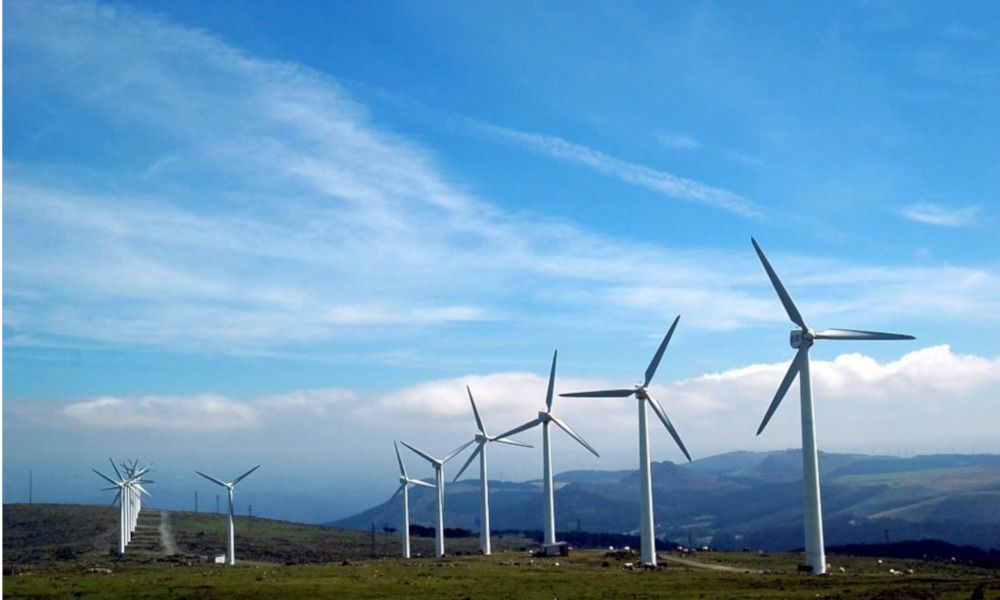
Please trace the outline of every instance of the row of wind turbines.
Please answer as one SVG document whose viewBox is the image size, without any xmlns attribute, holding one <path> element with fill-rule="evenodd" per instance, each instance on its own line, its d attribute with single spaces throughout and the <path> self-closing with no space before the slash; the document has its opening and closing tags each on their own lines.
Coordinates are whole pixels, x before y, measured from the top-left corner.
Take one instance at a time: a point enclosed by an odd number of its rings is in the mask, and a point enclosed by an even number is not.
<svg viewBox="0 0 1000 600">
<path fill-rule="evenodd" d="M 800 399 L 804 495 L 805 563 L 815 575 L 825 573 L 827 568 L 824 546 L 818 463 L 810 373 L 809 350 L 817 340 L 913 340 L 911 335 L 844 329 L 827 329 L 817 332 L 809 327 L 755 239 L 751 238 L 752 244 L 791 322 L 798 327 L 790 332 L 790 344 L 796 353 L 771 402 L 757 431 L 761 435 L 797 376 L 800 384 Z M 478 455 L 480 460 L 481 514 L 480 549 L 483 554 L 490 554 L 489 498 L 486 447 L 491 442 L 532 447 L 509 437 L 538 426 L 542 428 L 543 480 L 543 542 L 548 547 L 556 544 L 554 495 L 550 425 L 554 424 L 598 458 L 598 452 L 563 421 L 552 414 L 557 353 L 554 351 L 546 395 L 546 409 L 528 422 L 496 436 L 488 435 L 471 391 L 467 388 L 477 427 L 475 437 L 441 458 L 437 458 L 404 442 L 405 446 L 429 463 L 434 469 L 435 481 L 433 485 L 408 475 L 398 448 L 394 443 L 400 473 L 399 487 L 391 499 L 403 494 L 402 556 L 410 558 L 408 486 L 415 485 L 436 488 L 436 511 L 435 556 L 444 556 L 444 465 L 473 443 L 477 446 L 454 479 L 458 479 Z M 653 566 L 657 564 L 655 541 L 647 407 L 651 408 L 686 458 L 691 461 L 690 455 L 660 402 L 650 395 L 648 389 L 680 319 L 677 315 L 645 371 L 643 381 L 631 388 L 565 393 L 561 397 L 637 398 L 638 404 L 638 442 L 639 446 L 641 559 L 643 564 Z"/>
<path fill-rule="evenodd" d="M 118 554 L 124 555 L 138 522 L 138 517 L 141 510 L 142 494 L 151 495 L 142 485 L 155 483 L 142 477 L 151 470 L 151 464 L 139 468 L 138 461 L 121 462 L 121 471 L 111 458 L 108 458 L 118 479 L 116 480 L 94 469 L 95 473 L 114 486 L 101 491 L 118 490 L 112 504 L 119 502 L 120 511 L 119 520 L 119 540 L 117 550 Z M 225 557 L 226 564 L 235 565 L 234 508 L 234 489 L 237 484 L 262 466 L 258 464 L 250 470 L 227 482 L 198 471 L 197 474 L 226 489 L 228 498 L 228 512 L 227 551 Z"/>
</svg>

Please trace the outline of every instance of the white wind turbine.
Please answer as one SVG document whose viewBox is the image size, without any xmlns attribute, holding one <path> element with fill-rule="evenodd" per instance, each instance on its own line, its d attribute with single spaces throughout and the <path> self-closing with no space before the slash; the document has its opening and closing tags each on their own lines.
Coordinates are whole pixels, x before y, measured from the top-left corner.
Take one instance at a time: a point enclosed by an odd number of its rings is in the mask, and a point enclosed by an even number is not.
<svg viewBox="0 0 1000 600">
<path fill-rule="evenodd" d="M 138 512 L 142 505 L 137 502 L 141 499 L 141 494 L 150 495 L 141 485 L 145 483 L 153 483 L 153 481 L 142 479 L 142 475 L 149 471 L 149 467 L 138 469 L 137 462 L 130 466 L 124 463 L 122 467 L 128 472 L 129 476 L 124 478 L 111 458 L 108 459 L 118 479 L 114 480 L 95 469 L 91 470 L 114 486 L 110 488 L 103 488 L 104 491 L 111 490 L 117 490 L 117 494 L 111 503 L 119 502 L 119 530 L 118 553 L 123 555 L 136 525 Z"/>
<path fill-rule="evenodd" d="M 394 447 L 400 470 L 400 475 L 399 479 L 400 485 L 390 500 L 390 502 L 398 495 L 402 492 L 403 498 L 403 514 L 402 537 L 402 558 L 410 558 L 409 508 L 409 496 L 408 489 L 410 484 L 433 488 L 434 486 L 423 481 L 409 478 L 399 452 L 397 443 L 394 440 Z"/>
<path fill-rule="evenodd" d="M 543 544 L 549 546 L 556 543 L 555 526 L 554 491 L 549 424 L 554 423 L 598 458 L 598 452 L 564 422 L 551 414 L 553 397 L 554 381 L 557 357 L 557 351 L 554 351 L 546 395 L 546 411 L 539 411 L 537 418 L 497 436 L 499 438 L 505 438 L 538 425 L 542 425 L 543 450 L 544 520 L 543 527 Z"/>
<path fill-rule="evenodd" d="M 488 480 L 486 450 L 486 445 L 491 442 L 498 442 L 518 446 L 531 448 L 532 446 L 513 440 L 504 439 L 500 436 L 491 436 L 486 433 L 483 422 L 476 406 L 471 390 L 467 385 L 467 390 L 477 425 L 478 431 L 472 441 L 476 443 L 477 447 L 467 460 L 453 480 L 455 482 L 478 455 L 480 459 L 481 514 L 480 548 L 483 555 L 491 555 Z"/>
<path fill-rule="evenodd" d="M 467 442 L 441 459 L 437 459 L 401 440 L 401 443 L 415 453 L 429 462 L 435 471 L 435 484 L 437 499 L 437 507 L 435 541 L 435 555 L 438 559 L 444 556 L 444 500 L 444 464 L 470 445 L 473 441 Z"/>
<path fill-rule="evenodd" d="M 913 336 L 901 334 L 839 329 L 831 329 L 815 332 L 809 328 L 754 238 L 752 244 L 790 320 L 800 328 L 790 333 L 790 345 L 797 351 L 757 431 L 757 436 L 763 431 L 797 375 L 800 383 L 800 393 L 803 465 L 805 537 L 806 564 L 810 566 L 814 574 L 826 573 L 825 549 L 824 549 L 817 448 L 815 437 L 814 412 L 810 378 L 810 365 L 809 350 L 816 340 L 824 339 L 839 340 L 913 340 Z"/>
<path fill-rule="evenodd" d="M 657 562 L 655 546 L 655 522 L 654 518 L 646 404 L 650 406 L 663 424 L 687 459 L 691 461 L 690 456 L 679 436 L 660 403 L 648 393 L 648 388 L 679 321 L 678 314 L 646 369 L 643 382 L 630 389 L 620 389 L 559 394 L 565 397 L 626 397 L 634 395 L 638 401 L 638 431 L 640 474 L 640 513 L 641 559 L 643 564 L 655 566 Z"/>
<path fill-rule="evenodd" d="M 228 499 L 228 528 L 227 565 L 235 565 L 234 522 L 234 503 L 233 498 L 235 485 L 259 468 L 262 465 L 258 465 L 229 482 L 225 482 L 198 471 L 196 473 L 209 480 L 227 489 Z"/>
</svg>

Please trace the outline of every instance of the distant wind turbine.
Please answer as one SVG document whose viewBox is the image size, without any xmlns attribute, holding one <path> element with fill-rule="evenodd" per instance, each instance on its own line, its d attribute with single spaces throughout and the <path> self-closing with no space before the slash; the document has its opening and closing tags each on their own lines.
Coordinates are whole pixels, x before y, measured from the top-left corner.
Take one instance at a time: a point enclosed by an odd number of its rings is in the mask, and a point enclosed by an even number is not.
<svg viewBox="0 0 1000 600">
<path fill-rule="evenodd" d="M 916 338 L 909 335 L 855 330 L 831 329 L 815 332 L 809 328 L 755 239 L 751 238 L 752 244 L 790 320 L 800 328 L 790 333 L 790 345 L 797 351 L 757 431 L 758 436 L 763 431 L 797 375 L 800 383 L 801 426 L 802 436 L 806 565 L 810 566 L 814 574 L 826 573 L 817 449 L 815 437 L 814 410 L 811 388 L 809 350 L 816 340 L 911 340 Z"/>
<path fill-rule="evenodd" d="M 473 441 L 477 446 L 455 477 L 453 481 L 457 481 L 462 474 L 478 454 L 480 460 L 481 516 L 480 548 L 483 555 L 491 555 L 490 532 L 489 499 L 486 445 L 491 442 L 498 442 L 518 446 L 531 448 L 532 446 L 513 440 L 504 439 L 500 436 L 490 436 L 486 433 L 483 422 L 475 403 L 471 390 L 467 385 L 467 390 L 478 430 Z"/>
<path fill-rule="evenodd" d="M 663 424 L 687 459 L 691 460 L 689 453 L 660 403 L 648 393 L 648 388 L 681 317 L 677 315 L 646 370 L 643 382 L 630 389 L 620 389 L 559 394 L 565 397 L 626 397 L 634 395 L 638 401 L 638 431 L 641 495 L 640 504 L 641 559 L 643 564 L 656 566 L 657 562 L 655 547 L 655 522 L 654 518 L 646 404 L 650 406 Z"/>
<path fill-rule="evenodd" d="M 429 462 L 435 471 L 435 483 L 437 498 L 437 508 L 435 542 L 435 556 L 439 558 L 443 557 L 445 552 L 444 543 L 444 476 L 443 471 L 445 463 L 453 458 L 472 443 L 472 441 L 467 442 L 441 459 L 437 459 L 426 453 L 408 444 L 404 440 L 400 442 L 415 453 Z"/>
<path fill-rule="evenodd" d="M 260 467 L 262 465 L 258 465 L 228 483 L 198 471 L 195 472 L 205 478 L 227 489 L 228 498 L 228 528 L 227 561 L 227 565 L 235 565 L 234 521 L 234 486 L 244 479 Z"/>
<path fill-rule="evenodd" d="M 543 544 L 549 546 L 556 544 L 555 525 L 554 491 L 549 424 L 554 423 L 595 456 L 599 457 L 598 452 L 563 421 L 551 414 L 557 356 L 557 351 L 554 351 L 546 395 L 546 411 L 539 411 L 537 418 L 495 437 L 504 438 L 540 425 L 542 426 L 543 449 L 544 520 L 543 525 Z"/>
<path fill-rule="evenodd" d="M 390 499 L 390 503 L 397 496 L 402 492 L 403 498 L 403 514 L 402 537 L 402 558 L 410 558 L 409 506 L 409 485 L 417 485 L 432 488 L 435 486 L 420 480 L 410 478 L 407 473 L 396 443 L 394 440 L 394 447 L 400 471 L 400 475 L 399 479 L 400 485 Z"/>
</svg>

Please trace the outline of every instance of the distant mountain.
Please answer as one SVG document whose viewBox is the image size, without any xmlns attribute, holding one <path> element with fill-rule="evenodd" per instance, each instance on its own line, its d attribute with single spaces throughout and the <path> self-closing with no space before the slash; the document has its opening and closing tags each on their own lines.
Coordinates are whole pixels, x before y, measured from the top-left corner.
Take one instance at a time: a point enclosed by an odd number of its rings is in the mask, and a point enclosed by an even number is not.
<svg viewBox="0 0 1000 600">
<path fill-rule="evenodd" d="M 934 455 L 905 458 L 820 452 L 826 544 L 869 543 L 928 538 L 985 548 L 1000 547 L 1000 455 Z M 652 464 L 657 536 L 726 548 L 786 550 L 802 547 L 802 463 L 799 449 L 766 453 L 736 452 L 709 457 L 679 466 L 668 461 Z M 634 533 L 638 525 L 638 471 L 567 471 L 556 476 L 557 529 L 615 533 Z M 490 482 L 493 529 L 540 530 L 541 481 L 519 483 Z M 479 480 L 471 478 L 446 486 L 446 526 L 479 530 Z M 364 530 L 374 523 L 397 523 L 402 512 L 399 498 L 329 525 Z M 411 517 L 414 523 L 433 524 L 434 490 L 418 488 L 411 491 Z"/>
</svg>

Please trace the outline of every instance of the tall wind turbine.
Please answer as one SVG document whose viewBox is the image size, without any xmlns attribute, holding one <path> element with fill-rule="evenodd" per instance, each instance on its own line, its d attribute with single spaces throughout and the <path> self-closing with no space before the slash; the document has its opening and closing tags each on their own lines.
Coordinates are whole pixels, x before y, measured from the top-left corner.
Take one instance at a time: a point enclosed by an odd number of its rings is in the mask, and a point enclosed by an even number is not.
<svg viewBox="0 0 1000 600">
<path fill-rule="evenodd" d="M 262 465 L 258 465 L 229 482 L 225 482 L 198 471 L 196 473 L 209 480 L 227 489 L 228 498 L 228 532 L 227 555 L 227 565 L 235 565 L 234 523 L 234 505 L 233 498 L 235 485 L 259 468 Z"/>
<path fill-rule="evenodd" d="M 505 438 L 538 425 L 542 426 L 543 448 L 544 521 L 543 526 L 543 543 L 547 546 L 556 544 L 555 527 L 554 492 L 549 423 L 554 423 L 598 458 L 598 452 L 564 422 L 551 414 L 553 397 L 554 381 L 557 358 L 557 351 L 554 351 L 546 395 L 546 411 L 539 411 L 537 418 L 495 437 Z"/>
<path fill-rule="evenodd" d="M 410 558 L 409 508 L 409 496 L 408 489 L 410 484 L 433 488 L 434 486 L 423 481 L 409 478 L 400 454 L 398 450 L 398 446 L 394 440 L 394 447 L 400 470 L 399 487 L 390 499 L 390 503 L 398 494 L 403 493 L 402 557 L 405 558 Z"/>
<path fill-rule="evenodd" d="M 809 350 L 816 340 L 913 340 L 913 336 L 900 334 L 840 329 L 827 329 L 816 333 L 809 328 L 755 239 L 751 238 L 753 246 L 790 320 L 800 328 L 790 332 L 790 345 L 797 351 L 757 431 L 757 436 L 763 431 L 797 375 L 800 383 L 801 425 L 802 435 L 806 564 L 810 566 L 814 574 L 826 573 L 817 449 L 815 437 L 814 413 L 810 377 L 810 365 Z"/>
<path fill-rule="evenodd" d="M 471 390 L 467 385 L 467 390 L 472 407 L 478 430 L 473 440 L 477 445 L 476 449 L 469 457 L 453 480 L 455 482 L 478 455 L 480 459 L 481 514 L 480 548 L 483 555 L 491 555 L 489 508 L 489 500 L 486 445 L 491 442 L 497 442 L 529 448 L 533 446 L 513 440 L 504 439 L 499 436 L 491 436 L 486 433 L 482 419 L 477 409 Z"/>
<path fill-rule="evenodd" d="M 648 388 L 679 321 L 678 314 L 646 369 L 643 382 L 630 389 L 619 389 L 559 394 L 565 397 L 602 397 L 621 398 L 634 395 L 638 401 L 638 431 L 641 495 L 640 504 L 641 559 L 643 564 L 656 566 L 655 535 L 655 523 L 653 511 L 653 503 L 646 404 L 650 406 L 663 424 L 687 459 L 691 462 L 691 457 L 660 403 L 648 393 Z"/>
<path fill-rule="evenodd" d="M 126 547 L 131 540 L 131 535 L 137 523 L 138 512 L 141 508 L 141 494 L 149 495 L 142 484 L 154 483 L 150 480 L 142 479 L 142 475 L 149 471 L 150 467 L 146 466 L 140 469 L 137 461 L 130 465 L 126 463 L 121 464 L 129 476 L 125 477 L 112 460 L 108 459 L 118 479 L 115 480 L 94 469 L 91 470 L 114 486 L 101 491 L 117 490 L 117 494 L 111 503 L 119 502 L 119 530 L 118 553 L 124 555 Z"/>
<path fill-rule="evenodd" d="M 408 444 L 404 440 L 400 442 L 415 453 L 429 462 L 435 471 L 435 483 L 437 498 L 437 507 L 435 541 L 435 555 L 438 559 L 444 556 L 444 487 L 445 483 L 443 470 L 444 464 L 453 458 L 472 443 L 472 441 L 467 442 L 441 459 L 437 459 L 426 453 Z"/>
</svg>

